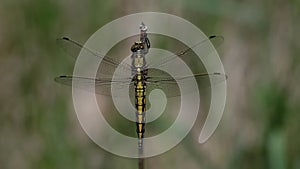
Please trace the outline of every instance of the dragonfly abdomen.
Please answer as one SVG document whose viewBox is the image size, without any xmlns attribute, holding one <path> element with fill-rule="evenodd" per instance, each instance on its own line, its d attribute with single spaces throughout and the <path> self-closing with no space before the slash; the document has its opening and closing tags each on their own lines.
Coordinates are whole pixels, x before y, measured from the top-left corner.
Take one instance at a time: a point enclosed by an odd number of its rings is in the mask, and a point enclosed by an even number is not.
<svg viewBox="0 0 300 169">
<path fill-rule="evenodd" d="M 139 143 L 139 148 L 142 148 L 142 141 L 144 137 L 145 127 L 145 122 L 146 104 L 146 84 L 144 76 L 143 77 L 142 72 L 137 72 L 135 80 L 135 96 L 136 114 L 136 122 L 137 132 Z"/>
</svg>

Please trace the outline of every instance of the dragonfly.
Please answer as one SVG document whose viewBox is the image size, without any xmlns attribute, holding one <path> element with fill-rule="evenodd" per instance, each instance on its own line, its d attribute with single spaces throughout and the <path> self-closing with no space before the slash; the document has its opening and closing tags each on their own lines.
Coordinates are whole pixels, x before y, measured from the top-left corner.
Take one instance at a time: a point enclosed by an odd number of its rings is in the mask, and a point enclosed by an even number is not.
<svg viewBox="0 0 300 169">
<path fill-rule="evenodd" d="M 223 36 L 212 35 L 190 47 L 185 47 L 177 52 L 172 53 L 161 57 L 156 61 L 149 61 L 149 57 L 146 57 L 152 47 L 153 43 L 150 44 L 150 39 L 155 38 L 156 35 L 147 33 L 148 28 L 143 22 L 140 26 L 140 33 L 132 38 L 136 40 L 131 46 L 130 51 L 130 57 L 125 63 L 124 58 L 120 58 L 113 55 L 104 54 L 99 51 L 94 50 L 87 47 L 78 42 L 67 37 L 58 38 L 58 43 L 71 55 L 75 57 L 78 55 L 79 51 L 84 51 L 87 55 L 98 58 L 102 61 L 99 65 L 99 69 L 96 77 L 84 77 L 68 75 L 62 75 L 55 78 L 55 81 L 61 84 L 71 86 L 82 89 L 87 90 L 94 88 L 95 94 L 106 96 L 112 96 L 112 86 L 117 86 L 120 90 L 129 86 L 129 92 L 124 94 L 129 94 L 134 100 L 136 110 L 135 114 L 136 118 L 136 129 L 139 153 L 143 155 L 143 141 L 145 130 L 146 118 L 145 118 L 147 102 L 146 100 L 148 92 L 155 89 L 160 89 L 165 93 L 166 97 L 177 97 L 181 94 L 177 83 L 187 81 L 194 79 L 200 84 L 206 85 L 211 82 L 208 80 L 211 78 L 215 79 L 214 82 L 219 82 L 224 81 L 227 77 L 225 75 L 218 72 L 214 72 L 209 74 L 195 71 L 190 75 L 171 76 L 170 74 L 161 70 L 157 69 L 158 68 L 175 63 L 176 60 L 180 59 L 187 62 L 192 59 L 189 56 L 194 55 L 193 50 L 194 48 L 203 49 L 205 55 L 208 55 L 215 51 L 213 49 L 207 50 L 207 46 L 211 44 L 220 44 L 223 40 Z M 140 158 L 138 167 L 143 168 L 143 159 Z M 116 70 L 120 70 L 117 74 Z"/>
</svg>

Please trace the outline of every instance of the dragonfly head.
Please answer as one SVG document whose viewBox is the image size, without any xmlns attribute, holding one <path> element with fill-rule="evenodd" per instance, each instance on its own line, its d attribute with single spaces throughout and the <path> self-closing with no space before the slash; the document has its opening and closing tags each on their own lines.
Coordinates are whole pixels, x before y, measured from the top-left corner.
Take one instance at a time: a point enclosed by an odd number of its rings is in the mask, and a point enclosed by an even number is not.
<svg viewBox="0 0 300 169">
<path fill-rule="evenodd" d="M 143 50 L 144 48 L 144 44 L 140 41 L 138 41 L 134 43 L 131 47 L 131 51 L 133 52 L 137 52 L 139 50 Z"/>
</svg>

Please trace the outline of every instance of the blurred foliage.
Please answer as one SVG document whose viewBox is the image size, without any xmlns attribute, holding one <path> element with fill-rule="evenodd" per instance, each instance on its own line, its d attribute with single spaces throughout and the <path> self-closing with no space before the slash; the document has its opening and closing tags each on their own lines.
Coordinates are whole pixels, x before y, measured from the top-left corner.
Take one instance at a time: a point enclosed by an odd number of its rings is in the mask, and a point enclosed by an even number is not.
<svg viewBox="0 0 300 169">
<path fill-rule="evenodd" d="M 300 61 L 299 56 L 300 48 L 297 36 L 300 25 L 300 1 L 294 0 L 283 1 L 279 0 L 271 1 L 262 1 L 254 0 L 240 1 L 202 0 L 178 1 L 168 0 L 162 1 L 154 0 L 144 1 L 98 0 L 77 1 L 65 0 L 1 0 L 0 5 L 0 71 L 1 75 L 0 116 L 0 169 L 59 168 L 96 168 L 100 169 L 120 168 L 124 169 L 137 168 L 137 160 L 118 157 L 103 150 L 94 144 L 82 130 L 72 107 L 71 89 L 54 83 L 53 78 L 62 73 L 71 73 L 74 64 L 73 60 L 60 51 L 55 41 L 56 38 L 66 35 L 83 42 L 95 31 L 110 21 L 124 15 L 138 12 L 151 11 L 170 13 L 183 17 L 196 25 L 207 35 L 216 33 L 225 36 L 225 41 L 219 52 L 229 77 L 228 82 L 228 98 L 225 113 L 221 123 L 213 137 L 206 144 L 198 145 L 197 139 L 201 126 L 197 125 L 184 141 L 170 151 L 157 157 L 153 157 L 146 160 L 146 168 L 197 168 L 214 169 L 218 168 L 243 169 L 263 168 L 278 169 L 300 169 L 300 123 L 299 104 L 300 94 L 299 85 Z"/>
</svg>

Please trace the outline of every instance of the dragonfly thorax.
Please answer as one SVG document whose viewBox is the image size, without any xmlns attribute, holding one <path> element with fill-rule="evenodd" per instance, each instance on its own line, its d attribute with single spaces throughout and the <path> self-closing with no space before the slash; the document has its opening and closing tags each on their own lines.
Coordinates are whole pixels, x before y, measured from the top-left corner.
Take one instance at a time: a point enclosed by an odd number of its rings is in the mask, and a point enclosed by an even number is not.
<svg viewBox="0 0 300 169">
<path fill-rule="evenodd" d="M 140 41 L 138 41 L 134 43 L 131 48 L 132 54 L 131 59 L 132 57 L 132 68 L 136 71 L 141 71 L 145 69 L 146 67 L 146 62 L 145 55 L 146 55 L 148 51 L 147 46 L 146 44 Z"/>
<path fill-rule="evenodd" d="M 142 69 L 146 64 L 145 58 L 143 54 L 139 51 L 134 55 L 133 60 L 133 68 L 134 66 L 137 70 L 138 68 Z"/>
</svg>

